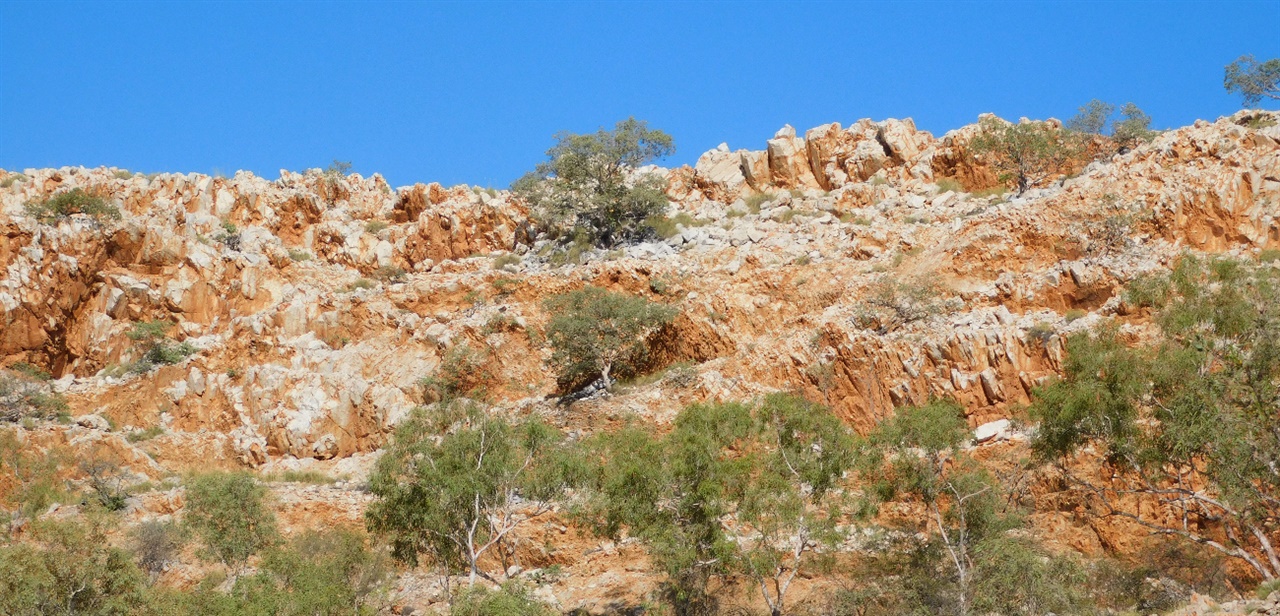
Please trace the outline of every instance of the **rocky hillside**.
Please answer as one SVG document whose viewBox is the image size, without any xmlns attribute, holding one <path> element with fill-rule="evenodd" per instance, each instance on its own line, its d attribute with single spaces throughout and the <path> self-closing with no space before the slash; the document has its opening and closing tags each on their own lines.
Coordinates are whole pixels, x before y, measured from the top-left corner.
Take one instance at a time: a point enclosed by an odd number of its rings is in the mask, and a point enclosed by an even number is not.
<svg viewBox="0 0 1280 616">
<path fill-rule="evenodd" d="M 526 206 L 508 192 L 433 184 L 391 188 L 382 177 L 284 171 L 274 182 L 243 172 L 227 177 L 73 168 L 9 171 L 0 188 L 0 365 L 47 371 L 72 420 L 1 425 L 29 451 L 108 449 L 121 458 L 136 490 L 127 507 L 129 524 L 181 514 L 182 490 L 164 479 L 196 470 L 248 468 L 270 480 L 276 507 L 288 531 L 359 521 L 370 498 L 362 486 L 381 447 L 412 408 L 431 401 L 421 384 L 454 348 L 485 349 L 491 359 L 485 378 L 494 414 L 541 417 L 575 436 L 611 429 L 632 415 L 664 431 L 680 408 L 697 401 L 744 400 L 784 389 L 826 405 L 852 428 L 865 433 L 899 407 L 950 397 L 963 405 L 983 456 L 1017 455 L 1026 439 L 1009 421 L 1029 402 L 1031 389 L 1062 370 L 1064 336 L 1114 320 L 1134 340 L 1144 337 L 1151 313 L 1126 303 L 1119 290 L 1139 274 L 1166 269 L 1186 251 L 1246 256 L 1280 247 L 1280 126 L 1256 128 L 1257 111 L 1162 132 L 1149 144 L 1069 170 L 1049 186 L 1015 194 L 1001 190 L 996 172 L 964 148 L 977 125 L 935 136 L 897 120 L 781 130 L 759 150 L 710 150 L 692 167 L 657 170 L 669 179 L 669 237 L 612 251 L 588 249 L 565 254 L 532 231 Z M 587 284 L 622 291 L 679 308 L 679 317 L 653 341 L 651 374 L 564 405 L 542 341 L 543 299 Z M 595 609 L 644 596 L 657 580 L 637 546 L 597 540 L 556 518 L 554 537 L 533 540 L 517 572 L 557 565 L 562 576 L 528 576 L 539 596 L 566 609 Z M 1056 547 L 1094 554 L 1136 549 L 1145 532 L 1120 520 L 1084 519 L 1050 479 L 1031 478 L 1035 527 Z M 78 187 L 119 206 L 119 220 L 78 214 L 42 221 L 25 206 Z M 395 604 L 425 609 L 443 599 L 432 575 L 423 569 L 402 571 L 392 593 Z M 203 567 L 194 556 L 170 568 L 163 579 L 176 586 L 194 584 Z M 286 471 L 311 471 L 342 479 L 332 484 L 307 485 L 279 480 Z"/>
</svg>

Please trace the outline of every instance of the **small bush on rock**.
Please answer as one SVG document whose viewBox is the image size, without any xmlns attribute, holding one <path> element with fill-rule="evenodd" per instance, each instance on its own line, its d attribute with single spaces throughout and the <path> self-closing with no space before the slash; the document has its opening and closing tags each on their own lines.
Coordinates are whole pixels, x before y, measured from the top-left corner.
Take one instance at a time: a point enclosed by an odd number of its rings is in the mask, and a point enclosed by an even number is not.
<svg viewBox="0 0 1280 616">
<path fill-rule="evenodd" d="M 0 421 L 17 422 L 27 418 L 42 419 L 50 419 L 68 410 L 68 405 L 61 395 L 51 390 L 47 384 L 21 373 L 5 371 L 0 371 Z"/>
<path fill-rule="evenodd" d="M 102 197 L 88 193 L 83 188 L 76 188 L 69 191 L 59 193 L 45 200 L 36 202 L 28 202 L 24 207 L 27 214 L 46 224 L 53 224 L 74 214 L 84 214 L 99 220 L 107 219 L 118 220 L 122 217 L 119 208 Z"/>
<path fill-rule="evenodd" d="M 646 355 L 648 336 L 673 320 L 677 313 L 677 309 L 634 296 L 611 292 L 599 287 L 589 286 L 582 289 L 548 298 L 543 307 L 552 316 L 544 332 L 553 351 L 550 361 L 562 386 L 581 386 L 599 377 L 608 388 L 614 371 L 632 375 Z"/>
<path fill-rule="evenodd" d="M 1049 122 L 1034 122 L 1014 123 L 988 116 L 980 121 L 980 132 L 969 144 L 969 149 L 997 171 L 1002 182 L 1014 182 L 1019 194 L 1034 186 L 1041 185 L 1057 174 L 1064 173 L 1069 163 L 1083 155 L 1083 146 L 1076 133 L 1064 130 Z"/>
<path fill-rule="evenodd" d="M 529 203 L 540 226 L 553 238 L 565 243 L 577 241 L 604 248 L 644 240 L 655 233 L 645 222 L 651 217 L 661 214 L 668 202 L 665 192 L 668 181 L 657 173 L 635 175 L 636 168 L 675 152 L 672 138 L 662 131 L 648 128 L 647 123 L 631 118 L 617 124 L 612 131 L 600 130 L 593 134 L 560 133 L 556 137 L 557 143 L 547 152 L 548 160 L 513 184 L 512 191 Z"/>
</svg>

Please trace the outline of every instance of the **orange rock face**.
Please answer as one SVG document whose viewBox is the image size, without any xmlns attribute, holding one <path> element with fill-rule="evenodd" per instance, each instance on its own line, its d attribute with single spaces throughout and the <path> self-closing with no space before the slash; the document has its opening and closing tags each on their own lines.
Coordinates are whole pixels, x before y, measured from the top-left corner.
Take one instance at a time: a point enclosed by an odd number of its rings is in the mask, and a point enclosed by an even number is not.
<svg viewBox="0 0 1280 616">
<path fill-rule="evenodd" d="M 1246 255 L 1280 246 L 1280 128 L 1249 129 L 1230 117 L 1165 132 L 1148 145 L 1098 161 L 1024 195 L 974 196 L 998 183 L 994 173 L 964 149 L 974 125 L 935 138 L 908 120 L 826 125 L 799 133 L 787 126 L 757 150 L 712 149 L 690 167 L 667 171 L 672 216 L 684 214 L 674 236 L 613 252 L 588 251 L 577 260 L 561 260 L 547 241 L 530 236 L 529 210 L 509 192 L 422 184 L 391 190 L 382 178 L 285 173 L 273 182 L 242 172 L 231 178 L 176 174 L 122 177 L 106 169 L 29 170 L 0 194 L 0 364 L 30 363 L 51 372 L 77 416 L 98 414 L 115 427 L 42 425 L 26 431 L 33 448 L 101 442 L 143 477 L 205 468 L 316 469 L 361 481 L 395 426 L 426 398 L 421 384 L 459 344 L 488 353 L 487 388 L 495 413 L 542 416 L 577 434 L 610 429 L 632 415 L 662 431 L 689 402 L 747 399 L 777 390 L 800 390 L 864 433 L 899 407 L 946 396 L 963 404 L 973 428 L 1017 413 L 1034 387 L 1061 370 L 1064 336 L 1113 320 L 1135 342 L 1150 334 L 1149 316 L 1123 302 L 1120 290 L 1137 275 L 1166 267 L 1185 250 Z M 633 293 L 680 308 L 676 322 L 652 338 L 652 371 L 687 361 L 691 370 L 561 406 L 541 336 L 544 298 L 587 284 Z M 584 591 L 592 579 L 613 593 L 654 584 L 634 544 L 574 557 L 541 554 L 532 538 L 521 548 L 531 562 L 563 565 L 578 583 L 553 587 L 564 605 L 604 605 L 606 593 Z M 1034 482 L 1035 524 L 1064 550 L 1137 550 L 1141 532 L 1125 525 L 1090 523 L 1060 483 L 1045 475 Z M 277 489 L 288 526 L 359 521 L 366 497 L 353 488 Z M 48 225 L 26 215 L 22 204 L 77 186 L 105 196 L 122 210 L 119 222 L 76 215 Z M 167 337 L 194 351 L 169 365 L 140 365 L 147 348 L 130 333 L 143 321 L 168 321 Z M 148 497 L 137 519 L 179 511 L 180 497 Z M 982 447 L 993 460 L 1024 445 L 999 440 Z M 157 438 L 131 443 L 122 436 L 154 425 L 164 428 Z M 905 306 L 885 294 L 894 289 L 927 289 Z M 566 529 L 578 551 L 598 548 Z M 955 179 L 966 193 L 937 186 L 942 178 Z"/>
</svg>

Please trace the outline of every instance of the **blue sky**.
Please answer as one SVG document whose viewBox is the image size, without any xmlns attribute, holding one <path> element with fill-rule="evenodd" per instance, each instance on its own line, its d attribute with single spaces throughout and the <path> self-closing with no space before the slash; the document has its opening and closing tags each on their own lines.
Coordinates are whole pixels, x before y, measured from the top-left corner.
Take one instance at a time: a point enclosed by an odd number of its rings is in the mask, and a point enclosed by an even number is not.
<svg viewBox="0 0 1280 616">
<path fill-rule="evenodd" d="M 1138 103 L 1162 128 L 1231 113 L 1241 104 L 1222 89 L 1223 66 L 1245 52 L 1263 59 L 1280 56 L 1280 2 L 1146 2 L 696 3 L 158 2 L 28 3 L 0 0 L 0 168 L 113 165 L 139 171 L 253 172 L 274 179 L 281 168 L 299 170 L 348 159 L 360 173 L 382 172 L 394 186 L 428 181 L 504 186 L 541 160 L 556 131 L 587 132 L 633 115 L 674 135 L 678 150 L 665 164 L 689 163 L 719 142 L 757 150 L 785 122 L 801 130 L 832 121 L 913 117 L 919 127 L 941 134 L 990 111 L 1006 117 L 1068 117 L 1089 98 Z"/>
</svg>

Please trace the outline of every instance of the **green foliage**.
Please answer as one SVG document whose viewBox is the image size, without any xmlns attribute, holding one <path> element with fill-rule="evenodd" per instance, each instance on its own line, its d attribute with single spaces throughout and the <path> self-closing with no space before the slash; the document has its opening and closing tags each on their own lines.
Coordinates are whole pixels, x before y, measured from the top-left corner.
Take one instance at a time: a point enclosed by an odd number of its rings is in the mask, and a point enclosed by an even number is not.
<svg viewBox="0 0 1280 616">
<path fill-rule="evenodd" d="M 752 194 L 745 198 L 745 202 L 750 212 L 757 213 L 759 212 L 763 204 L 776 198 L 775 193 L 763 192 Z"/>
<path fill-rule="evenodd" d="M 337 180 L 345 177 L 351 173 L 353 164 L 349 161 L 341 161 L 334 159 L 328 167 L 323 171 L 323 175 L 330 180 Z"/>
<path fill-rule="evenodd" d="M 731 403 L 687 406 L 677 418 L 673 432 L 659 440 L 647 430 L 633 426 L 599 437 L 592 445 L 591 459 L 602 462 L 592 469 L 592 500 L 583 514 L 600 533 L 618 537 L 622 529 L 644 541 L 656 565 L 666 574 L 666 596 L 680 615 L 709 613 L 717 600 L 705 590 L 711 577 L 727 572 L 735 554 L 735 546 L 726 535 L 720 520 L 733 510 L 733 504 L 745 489 L 752 460 L 732 455 L 752 434 L 754 424 L 748 405 Z"/>
<path fill-rule="evenodd" d="M 303 262 L 310 261 L 313 257 L 311 253 L 307 251 L 299 249 L 290 249 L 287 254 L 293 262 Z"/>
<path fill-rule="evenodd" d="M 936 184 L 940 193 L 949 192 L 961 193 L 965 192 L 959 181 L 953 178 L 947 178 L 946 177 L 937 179 Z"/>
<path fill-rule="evenodd" d="M 152 342 L 162 339 L 166 336 L 166 332 L 172 327 L 173 323 L 161 320 L 135 322 L 133 326 L 126 334 L 131 340 L 142 342 Z"/>
<path fill-rule="evenodd" d="M 262 477 L 263 481 L 275 482 L 300 483 L 318 485 L 326 485 L 335 483 L 337 479 L 331 476 L 318 471 L 310 470 L 296 470 L 290 469 L 282 472 L 270 474 Z"/>
<path fill-rule="evenodd" d="M 11 369 L 29 378 L 39 381 L 48 381 L 52 379 L 51 373 L 35 365 L 25 362 L 17 362 L 11 366 Z"/>
<path fill-rule="evenodd" d="M 405 280 L 406 276 L 406 272 L 401 268 L 394 266 L 389 265 L 379 267 L 374 273 L 375 278 L 388 282 L 401 282 Z"/>
<path fill-rule="evenodd" d="M 724 403 L 691 405 L 678 414 L 673 431 L 661 438 L 636 425 L 597 437 L 587 445 L 592 465 L 587 500 L 579 514 L 599 533 L 616 537 L 623 531 L 644 541 L 654 562 L 666 575 L 664 596 L 680 614 L 704 614 L 714 609 L 718 599 L 706 590 L 712 577 L 738 572 L 755 579 L 772 609 L 782 610 L 789 585 L 806 558 L 819 549 L 833 546 L 842 537 L 836 526 L 842 512 L 838 482 L 853 462 L 854 439 L 845 426 L 825 408 L 791 395 L 774 394 L 757 404 Z M 737 542 L 727 535 L 721 519 L 735 511 L 743 525 Z"/>
<path fill-rule="evenodd" d="M 534 599 L 528 588 L 513 582 L 509 582 L 494 591 L 480 586 L 473 586 L 462 593 L 450 609 L 449 616 L 554 616 L 558 613 L 549 606 Z"/>
<path fill-rule="evenodd" d="M 467 571 L 472 584 L 478 577 L 493 578 L 481 568 L 479 559 L 525 520 L 548 510 L 550 505 L 574 480 L 574 457 L 556 430 L 533 420 L 514 424 L 501 418 L 487 416 L 477 407 L 458 404 L 418 410 L 397 430 L 394 441 L 379 460 L 368 486 L 376 498 L 365 511 L 368 529 L 389 539 L 395 559 L 416 565 L 423 556 L 448 572 Z"/>
<path fill-rule="evenodd" d="M 529 203 L 539 224 L 554 238 L 567 242 L 579 240 L 595 246 L 607 248 L 626 243 L 646 239 L 653 231 L 643 223 L 652 216 L 660 214 L 668 201 L 665 195 L 666 180 L 654 173 L 630 178 L 634 169 L 674 152 L 673 139 L 661 130 L 650 130 L 645 122 L 631 118 L 617 124 L 613 130 L 581 135 L 566 133 L 556 135 L 557 144 L 547 151 L 548 160 L 512 185 L 513 191 Z"/>
<path fill-rule="evenodd" d="M 1127 517 L 1154 530 L 1198 540 L 1198 531 L 1167 525 L 1120 507 L 1112 490 L 1128 490 L 1156 499 L 1174 511 L 1189 506 L 1215 517 L 1230 529 L 1228 542 L 1216 544 L 1225 555 L 1242 559 L 1264 577 L 1275 574 L 1267 558 L 1253 558 L 1268 547 L 1254 542 L 1259 533 L 1272 533 L 1280 511 L 1275 498 L 1280 486 L 1280 418 L 1273 412 L 1280 400 L 1280 271 L 1226 258 L 1204 260 L 1186 256 L 1165 279 L 1144 281 L 1142 286 L 1162 288 L 1156 320 L 1163 336 L 1151 347 L 1129 348 L 1112 329 L 1068 339 L 1063 379 L 1036 390 L 1030 415 L 1041 422 L 1032 446 L 1042 460 L 1060 460 L 1089 445 L 1105 449 L 1118 473 L 1107 489 L 1089 491 L 1104 512 Z M 1193 491 L 1181 486 L 1187 468 L 1210 483 L 1206 491 Z"/>
<path fill-rule="evenodd" d="M 375 288 L 378 284 L 372 280 L 365 278 L 360 278 L 349 285 L 346 289 L 348 292 L 356 290 L 366 290 Z"/>
<path fill-rule="evenodd" d="M 78 467 L 92 493 L 95 504 L 107 511 L 118 511 L 123 510 L 130 493 L 125 486 L 126 477 L 117 460 L 107 451 L 98 447 L 86 457 L 79 460 Z"/>
<path fill-rule="evenodd" d="M 1002 510 L 1005 501 L 995 480 L 959 448 L 970 437 L 962 406 L 950 401 L 935 400 L 924 406 L 903 408 L 868 436 L 869 446 L 863 459 L 863 471 L 881 500 L 915 500 L 926 509 L 925 523 L 909 522 L 908 534 L 898 535 L 909 543 L 897 553 L 908 555 L 906 567 L 927 573 L 917 579 L 919 586 L 906 585 L 914 613 L 968 613 L 979 610 L 985 600 L 998 601 L 1000 592 L 1017 583 L 1002 581 L 1009 573 L 998 560 L 1004 556 L 984 556 L 997 544 L 1012 549 L 1010 544 L 994 543 L 1010 540 L 1006 532 L 1017 525 L 1018 518 Z"/>
<path fill-rule="evenodd" d="M 138 613 L 147 605 L 145 577 L 125 551 L 109 546 L 103 519 L 90 517 L 76 521 L 36 521 L 31 524 L 31 535 L 27 541 L 0 545 L 0 613 L 18 616 L 56 614 L 72 614 L 121 616 Z"/>
<path fill-rule="evenodd" d="M 100 221 L 104 219 L 118 220 L 122 217 L 119 208 L 102 197 L 88 193 L 83 188 L 76 188 L 69 191 L 58 193 L 45 200 L 28 202 L 23 206 L 26 214 L 46 224 L 53 224 L 74 214 L 83 214 Z"/>
<path fill-rule="evenodd" d="M 260 573 L 237 581 L 231 596 L 242 597 L 244 607 L 256 606 L 262 613 L 305 616 L 371 615 L 376 613 L 389 567 L 389 561 L 382 552 L 369 550 L 364 533 L 352 530 L 338 528 L 322 532 L 308 531 L 293 537 L 286 545 L 268 552 L 263 559 Z"/>
<path fill-rule="evenodd" d="M 30 178 L 24 174 L 20 173 L 8 173 L 3 180 L 0 180 L 0 188 L 6 189 L 9 188 L 15 184 L 23 182 Z"/>
<path fill-rule="evenodd" d="M 773 614 L 782 614 L 786 607 L 786 595 L 806 556 L 818 550 L 835 548 L 845 536 L 838 526 L 845 508 L 838 484 L 854 462 L 855 442 L 847 427 L 826 408 L 792 395 L 774 394 L 767 397 L 755 413 L 758 424 L 755 437 L 761 450 L 737 508 L 738 519 L 752 531 L 738 541 L 739 551 L 734 562 L 740 570 L 755 579 Z"/>
<path fill-rule="evenodd" d="M 1079 108 L 1079 113 L 1068 121 L 1065 126 L 1071 130 L 1086 134 L 1101 135 L 1115 109 L 1115 106 L 1097 99 L 1093 99 L 1085 105 Z"/>
<path fill-rule="evenodd" d="M 857 318 L 861 326 L 883 332 L 891 331 L 909 323 L 932 317 L 944 313 L 949 305 L 941 296 L 943 288 L 931 278 L 925 277 L 903 280 L 884 274 L 872 285 L 857 312 Z"/>
<path fill-rule="evenodd" d="M 1132 148 L 1152 140 L 1158 133 L 1150 129 L 1151 118 L 1133 103 L 1127 103 L 1120 108 L 1120 118 L 1114 122 L 1112 138 L 1122 147 Z"/>
<path fill-rule="evenodd" d="M 165 433 L 164 427 L 160 425 L 156 425 L 144 430 L 130 432 L 125 438 L 131 443 L 138 443 L 150 440 Z"/>
<path fill-rule="evenodd" d="M 381 220 L 371 220 L 365 224 L 365 231 L 372 234 L 377 234 L 388 227 L 388 223 Z"/>
<path fill-rule="evenodd" d="M 145 571 L 154 575 L 160 573 L 167 565 L 178 557 L 185 541 L 183 530 L 178 524 L 172 521 L 147 520 L 134 527 L 130 532 L 130 544 L 139 566 Z"/>
<path fill-rule="evenodd" d="M 187 342 L 178 343 L 168 339 L 166 332 L 174 325 L 169 321 L 154 320 L 136 323 L 126 334 L 130 339 L 139 343 L 143 350 L 142 357 L 128 368 L 130 372 L 140 373 L 146 372 L 157 365 L 169 365 L 178 363 L 196 352 L 195 347 Z"/>
<path fill-rule="evenodd" d="M 14 431 L 0 431 L 0 476 L 6 485 L 14 486 L 7 492 L 7 500 L 0 500 L 3 507 L 21 517 L 33 518 L 46 511 L 52 503 L 69 501 L 71 496 L 58 476 L 66 456 L 58 450 L 38 451 L 29 451 Z"/>
<path fill-rule="evenodd" d="M 1067 122 L 1066 129 L 1085 135 L 1102 135 L 1110 122 L 1111 128 L 1111 137 L 1121 148 L 1132 148 L 1151 140 L 1158 133 L 1150 129 L 1151 118 L 1133 103 L 1127 103 L 1119 109 L 1120 117 L 1114 120 L 1111 119 L 1116 110 L 1114 105 L 1095 99 L 1079 109 L 1080 113 Z"/>
<path fill-rule="evenodd" d="M 524 281 L 520 279 L 507 277 L 500 277 L 491 282 L 491 284 L 500 296 L 510 295 L 518 288 L 524 284 Z"/>
<path fill-rule="evenodd" d="M 197 614 L 213 616 L 267 615 L 276 616 L 370 616 L 382 612 L 388 562 L 380 551 L 368 549 L 364 533 L 340 528 L 321 532 L 309 531 L 296 536 L 289 542 L 265 554 L 256 574 L 238 578 L 228 594 L 214 589 L 225 579 L 214 575 L 207 578 L 195 589 L 188 591 L 173 591 L 157 588 L 151 602 L 151 614 Z"/>
<path fill-rule="evenodd" d="M 192 477 L 186 481 L 186 499 L 184 523 L 201 540 L 208 556 L 221 562 L 238 574 L 250 557 L 271 546 L 277 541 L 275 518 L 266 502 L 267 489 L 247 473 L 211 473 Z"/>
<path fill-rule="evenodd" d="M 499 256 L 493 260 L 492 265 L 493 269 L 498 270 L 506 270 L 512 266 L 520 264 L 522 260 L 520 256 L 512 253 L 506 253 Z"/>
<path fill-rule="evenodd" d="M 1029 188 L 1042 184 L 1054 176 L 1065 172 L 1068 164 L 1081 157 L 1083 153 L 1083 145 L 1075 132 L 1062 130 L 1047 122 L 1010 123 L 998 118 L 984 118 L 980 123 L 981 132 L 968 143 L 969 149 L 997 171 L 1002 182 L 1014 181 L 1020 195 Z"/>
<path fill-rule="evenodd" d="M 484 397 L 484 388 L 495 379 L 490 366 L 491 360 L 489 348 L 472 348 L 466 341 L 449 347 L 431 376 L 422 379 L 419 384 L 438 401 L 448 402 L 463 396 Z"/>
<path fill-rule="evenodd" d="M 1280 99 L 1280 58 L 1268 60 L 1260 63 L 1251 55 L 1244 55 L 1226 66 L 1224 73 L 1224 87 L 1228 93 L 1240 94 L 1243 107 L 1256 106 L 1263 98 Z"/>
<path fill-rule="evenodd" d="M 647 354 L 647 340 L 649 335 L 671 322 L 677 314 L 677 309 L 634 296 L 611 292 L 600 287 L 589 286 L 568 293 L 549 297 L 544 304 L 544 310 L 552 316 L 545 329 L 547 341 L 553 351 L 550 362 L 562 387 L 582 386 L 599 376 L 607 387 L 611 382 L 611 375 L 615 370 L 623 375 L 634 374 Z"/>
<path fill-rule="evenodd" d="M 55 391 L 44 381 L 23 373 L 0 370 L 0 421 L 17 422 L 27 419 L 50 419 L 68 411 L 68 406 L 63 396 Z"/>
</svg>

